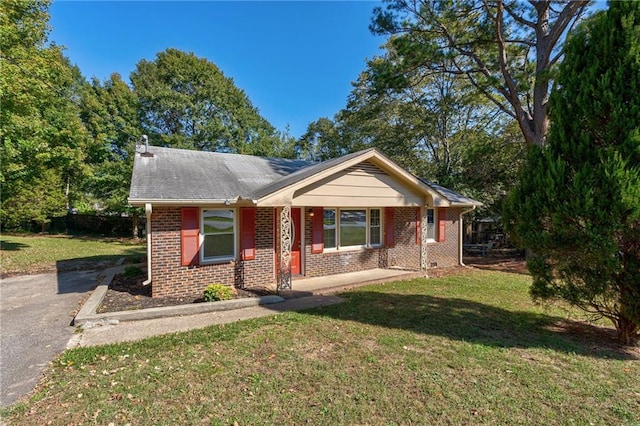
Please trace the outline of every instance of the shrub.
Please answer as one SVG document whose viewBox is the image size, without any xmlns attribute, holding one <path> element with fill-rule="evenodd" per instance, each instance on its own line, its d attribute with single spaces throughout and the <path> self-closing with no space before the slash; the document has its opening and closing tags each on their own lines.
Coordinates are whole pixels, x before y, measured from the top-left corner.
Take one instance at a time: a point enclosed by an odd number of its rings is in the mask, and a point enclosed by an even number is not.
<svg viewBox="0 0 640 426">
<path fill-rule="evenodd" d="M 123 276 L 132 278 L 142 276 L 143 274 L 143 270 L 138 267 L 130 265 L 130 266 L 125 267 L 124 271 L 123 272 Z"/>
<path fill-rule="evenodd" d="M 207 286 L 204 292 L 204 300 L 207 302 L 219 301 L 232 299 L 233 294 L 232 292 L 232 288 L 228 286 L 214 283 Z"/>
</svg>

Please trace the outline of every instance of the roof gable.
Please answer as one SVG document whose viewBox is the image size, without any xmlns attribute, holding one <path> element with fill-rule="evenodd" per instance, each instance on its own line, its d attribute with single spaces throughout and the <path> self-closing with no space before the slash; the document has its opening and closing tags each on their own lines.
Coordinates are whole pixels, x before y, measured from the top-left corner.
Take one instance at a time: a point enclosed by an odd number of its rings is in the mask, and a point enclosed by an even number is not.
<svg viewBox="0 0 640 426">
<path fill-rule="evenodd" d="M 147 154 L 136 153 L 133 170 L 129 202 L 134 205 L 142 205 L 146 203 L 179 205 L 194 204 L 248 203 L 267 206 L 291 205 L 297 190 L 315 187 L 359 168 L 377 177 L 379 181 L 384 182 L 404 194 L 413 194 L 435 206 L 472 206 L 481 204 L 448 189 L 416 177 L 373 148 L 361 151 L 319 163 L 312 163 L 304 161 L 233 154 L 185 150 L 150 146 Z"/>
</svg>

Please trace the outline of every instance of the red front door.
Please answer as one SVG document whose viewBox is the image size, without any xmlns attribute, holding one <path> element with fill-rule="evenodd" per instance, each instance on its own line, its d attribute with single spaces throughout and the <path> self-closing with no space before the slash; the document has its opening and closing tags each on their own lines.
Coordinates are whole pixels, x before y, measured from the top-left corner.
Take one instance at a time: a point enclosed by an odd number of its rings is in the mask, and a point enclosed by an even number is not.
<svg viewBox="0 0 640 426">
<path fill-rule="evenodd" d="M 301 208 L 291 208 L 292 223 L 291 236 L 292 236 L 291 259 L 291 271 L 292 275 L 300 275 L 301 273 Z"/>
</svg>

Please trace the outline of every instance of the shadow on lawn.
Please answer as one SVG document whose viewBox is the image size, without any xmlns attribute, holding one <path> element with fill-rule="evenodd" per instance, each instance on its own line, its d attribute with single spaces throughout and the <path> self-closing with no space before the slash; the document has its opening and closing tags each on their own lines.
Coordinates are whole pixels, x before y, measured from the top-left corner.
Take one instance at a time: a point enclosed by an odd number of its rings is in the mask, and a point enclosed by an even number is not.
<svg viewBox="0 0 640 426">
<path fill-rule="evenodd" d="M 410 294 L 395 294 L 354 291 L 340 296 L 348 299 L 347 303 L 330 306 L 305 312 L 310 314 L 326 316 L 342 320 L 355 321 L 378 326 L 400 329 L 495 347 L 514 348 L 543 348 L 571 354 L 576 354 L 599 358 L 634 360 L 639 359 L 637 349 L 623 347 L 616 342 L 614 330 L 549 315 L 506 310 L 498 307 L 462 299 Z"/>
<path fill-rule="evenodd" d="M 29 245 L 23 243 L 6 241 L 7 240 L 0 240 L 0 250 L 7 251 L 17 251 L 30 247 Z"/>
</svg>

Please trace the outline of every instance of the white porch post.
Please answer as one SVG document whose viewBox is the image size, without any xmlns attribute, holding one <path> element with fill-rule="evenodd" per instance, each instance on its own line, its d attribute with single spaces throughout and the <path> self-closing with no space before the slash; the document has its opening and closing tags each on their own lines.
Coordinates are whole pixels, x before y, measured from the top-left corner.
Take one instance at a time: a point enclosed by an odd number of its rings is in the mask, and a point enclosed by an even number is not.
<svg viewBox="0 0 640 426">
<path fill-rule="evenodd" d="M 428 232 L 427 213 L 427 209 L 422 206 L 420 210 L 421 216 L 421 222 L 420 220 L 421 228 L 421 270 L 426 271 L 428 266 L 427 257 L 428 255 L 427 250 Z"/>
<path fill-rule="evenodd" d="M 291 224 L 291 206 L 285 206 L 279 209 L 279 226 L 280 246 L 277 288 L 278 292 L 285 290 L 291 290 L 292 286 L 291 271 L 291 249 L 292 245 Z"/>
</svg>

